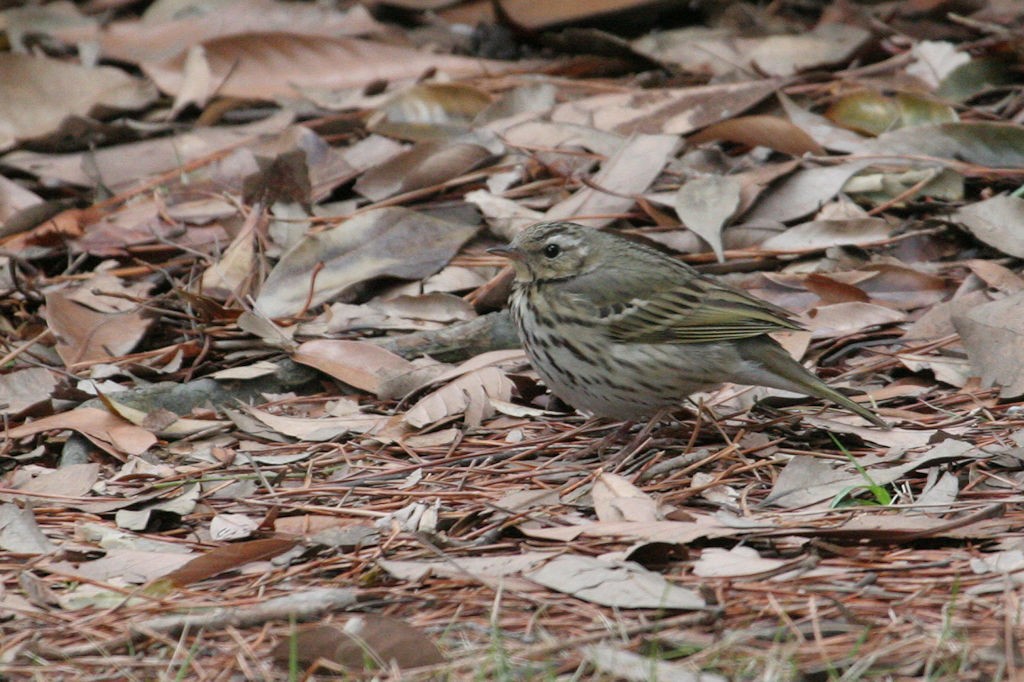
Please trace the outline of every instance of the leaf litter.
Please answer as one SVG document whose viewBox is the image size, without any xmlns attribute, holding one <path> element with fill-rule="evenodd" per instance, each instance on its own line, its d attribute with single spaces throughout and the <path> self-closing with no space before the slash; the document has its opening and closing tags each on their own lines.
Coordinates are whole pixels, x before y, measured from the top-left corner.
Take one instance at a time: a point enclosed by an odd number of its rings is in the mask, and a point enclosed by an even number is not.
<svg viewBox="0 0 1024 682">
<path fill-rule="evenodd" d="M 814 19 L 791 3 L 745 7 L 742 33 L 727 13 L 688 27 L 671 14 L 656 28 L 647 2 L 557 3 L 433 3 L 324 4 L 236 0 L 220 3 L 152 3 L 143 14 L 61 2 L 2 13 L 10 45 L 0 119 L 2 237 L 0 410 L 6 421 L 0 485 L 0 550 L 4 555 L 0 668 L 6 676 L 149 677 L 155 668 L 185 679 L 277 679 L 289 670 L 408 679 L 498 678 L 506 664 L 520 677 L 754 679 L 786 662 L 779 679 L 876 673 L 916 679 L 1010 679 L 1019 675 L 1023 378 L 1020 85 L 990 67 L 994 58 L 1019 70 L 1019 8 L 992 2 L 958 15 L 946 4 L 830 5 Z M 678 249 L 680 258 L 792 311 L 808 328 L 782 342 L 832 384 L 860 390 L 894 429 L 870 429 L 852 416 L 777 392 L 726 386 L 697 396 L 699 409 L 633 428 L 589 421 L 552 400 L 523 358 L 502 309 L 509 269 L 486 250 L 545 217 L 620 230 Z M 484 22 L 470 34 L 444 21 Z M 962 73 L 989 74 L 966 87 Z"/>
</svg>

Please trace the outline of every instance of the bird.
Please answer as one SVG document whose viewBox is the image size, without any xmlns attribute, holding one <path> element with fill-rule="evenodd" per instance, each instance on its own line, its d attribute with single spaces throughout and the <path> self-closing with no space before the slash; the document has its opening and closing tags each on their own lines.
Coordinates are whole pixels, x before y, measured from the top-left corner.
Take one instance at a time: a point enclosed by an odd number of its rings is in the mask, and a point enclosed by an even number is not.
<svg viewBox="0 0 1024 682">
<path fill-rule="evenodd" d="M 692 394 L 726 382 L 770 387 L 827 399 L 885 429 L 890 426 L 874 413 L 827 385 L 793 358 L 769 333 L 802 329 L 788 311 L 705 274 L 655 248 L 608 231 L 563 221 L 537 223 L 519 232 L 508 245 L 488 250 L 511 260 L 515 275 L 509 298 L 509 311 L 530 363 L 553 393 L 580 411 L 596 416 L 629 421 L 650 417 L 681 402 Z"/>
</svg>

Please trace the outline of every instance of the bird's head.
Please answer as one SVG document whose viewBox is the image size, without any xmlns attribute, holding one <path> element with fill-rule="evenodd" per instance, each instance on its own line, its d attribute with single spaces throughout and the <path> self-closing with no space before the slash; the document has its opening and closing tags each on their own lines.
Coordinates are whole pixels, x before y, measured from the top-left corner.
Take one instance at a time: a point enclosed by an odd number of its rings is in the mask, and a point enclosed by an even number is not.
<svg viewBox="0 0 1024 682">
<path fill-rule="evenodd" d="M 515 269 L 516 281 L 521 282 L 555 280 L 562 280 L 593 271 L 600 265 L 599 251 L 602 243 L 601 233 L 593 228 L 567 222 L 547 222 L 530 226 L 518 234 L 507 247 L 492 248 L 488 251 L 510 258 Z"/>
</svg>

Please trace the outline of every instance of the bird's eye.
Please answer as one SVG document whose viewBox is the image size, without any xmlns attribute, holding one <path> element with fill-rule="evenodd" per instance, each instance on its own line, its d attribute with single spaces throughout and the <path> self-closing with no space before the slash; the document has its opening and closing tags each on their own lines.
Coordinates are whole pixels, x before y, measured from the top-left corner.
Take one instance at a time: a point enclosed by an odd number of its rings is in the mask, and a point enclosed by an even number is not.
<svg viewBox="0 0 1024 682">
<path fill-rule="evenodd" d="M 562 251 L 561 247 L 557 244 L 552 243 L 545 246 L 543 251 L 544 255 L 548 258 L 554 258 L 558 256 Z"/>
</svg>

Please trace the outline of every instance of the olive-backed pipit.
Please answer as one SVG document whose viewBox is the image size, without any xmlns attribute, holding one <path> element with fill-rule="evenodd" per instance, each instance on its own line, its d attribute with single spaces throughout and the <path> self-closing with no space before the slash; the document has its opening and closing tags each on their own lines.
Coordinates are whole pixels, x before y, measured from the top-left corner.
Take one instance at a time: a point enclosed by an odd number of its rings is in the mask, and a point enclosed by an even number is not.
<svg viewBox="0 0 1024 682">
<path fill-rule="evenodd" d="M 879 417 L 822 382 L 794 359 L 768 333 L 799 328 L 786 311 L 732 287 L 650 247 L 610 233 L 568 222 L 534 224 L 516 236 L 509 246 L 491 250 L 511 258 L 516 272 L 509 308 L 532 365 L 555 394 L 573 406 L 594 415 L 620 419 L 637 419 L 677 404 L 692 393 L 725 382 L 773 387 L 828 399 L 883 427 L 887 426 Z"/>
</svg>

